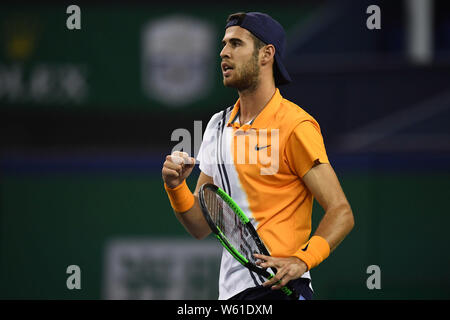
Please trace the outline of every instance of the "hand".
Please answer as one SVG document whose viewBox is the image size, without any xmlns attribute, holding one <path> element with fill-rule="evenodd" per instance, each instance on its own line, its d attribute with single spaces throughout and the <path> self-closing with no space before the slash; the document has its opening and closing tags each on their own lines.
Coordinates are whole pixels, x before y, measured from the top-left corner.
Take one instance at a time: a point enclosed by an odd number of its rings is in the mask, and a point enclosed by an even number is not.
<svg viewBox="0 0 450 320">
<path fill-rule="evenodd" d="M 260 254 L 254 254 L 255 257 L 261 260 L 256 262 L 257 265 L 263 268 L 275 267 L 277 271 L 276 275 L 271 279 L 267 281 L 262 284 L 264 287 L 271 286 L 271 289 L 276 290 L 281 288 L 287 284 L 291 280 L 297 279 L 301 277 L 307 270 L 307 266 L 303 261 L 296 257 L 292 257 L 280 258 L 268 256 Z"/>
<path fill-rule="evenodd" d="M 195 159 L 191 157 L 185 152 L 176 151 L 171 154 L 166 156 L 166 160 L 163 165 L 162 172 L 162 178 L 169 188 L 174 188 L 179 185 L 189 176 L 193 169 L 195 164 Z"/>
</svg>

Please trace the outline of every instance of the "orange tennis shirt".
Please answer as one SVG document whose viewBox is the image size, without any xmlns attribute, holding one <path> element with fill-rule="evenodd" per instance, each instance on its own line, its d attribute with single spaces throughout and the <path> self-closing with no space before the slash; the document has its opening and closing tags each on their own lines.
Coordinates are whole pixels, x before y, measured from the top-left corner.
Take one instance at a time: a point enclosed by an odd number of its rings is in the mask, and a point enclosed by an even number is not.
<svg viewBox="0 0 450 320">
<path fill-rule="evenodd" d="M 213 177 L 214 183 L 226 191 L 248 216 L 272 256 L 281 257 L 292 256 L 309 238 L 311 231 L 311 218 L 313 203 L 313 197 L 301 178 L 317 163 L 329 163 L 319 125 L 314 118 L 297 105 L 283 98 L 277 88 L 272 98 L 255 119 L 241 126 L 239 120 L 240 100 L 227 109 L 214 115 L 208 124 L 197 159 L 200 164 L 200 170 L 209 176 Z M 241 266 L 224 250 L 222 257 L 221 272 L 219 283 L 219 299 L 226 299 L 250 286 L 259 285 L 263 281 Z M 308 271 L 303 277 L 310 277 Z"/>
</svg>

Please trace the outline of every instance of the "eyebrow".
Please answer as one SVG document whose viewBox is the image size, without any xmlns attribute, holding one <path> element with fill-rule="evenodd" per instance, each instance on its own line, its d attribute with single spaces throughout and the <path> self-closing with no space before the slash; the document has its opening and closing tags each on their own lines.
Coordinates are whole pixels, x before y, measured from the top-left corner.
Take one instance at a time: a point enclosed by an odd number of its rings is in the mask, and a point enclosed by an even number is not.
<svg viewBox="0 0 450 320">
<path fill-rule="evenodd" d="M 229 41 L 227 42 L 234 42 L 243 43 L 243 40 L 238 38 L 231 38 L 227 40 Z M 226 40 L 222 40 L 222 42 L 221 42 L 223 46 L 225 45 L 227 41 Z"/>
</svg>

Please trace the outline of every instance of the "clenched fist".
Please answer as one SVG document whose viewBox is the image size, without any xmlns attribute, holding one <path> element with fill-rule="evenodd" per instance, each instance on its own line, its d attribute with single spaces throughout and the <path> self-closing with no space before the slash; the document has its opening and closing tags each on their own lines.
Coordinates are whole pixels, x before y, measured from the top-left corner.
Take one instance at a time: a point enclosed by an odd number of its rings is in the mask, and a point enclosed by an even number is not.
<svg viewBox="0 0 450 320">
<path fill-rule="evenodd" d="M 186 152 L 175 151 L 170 155 L 166 155 L 166 160 L 163 165 L 162 172 L 162 177 L 164 181 L 169 188 L 174 188 L 181 184 L 191 173 L 194 167 L 195 163 L 195 159 L 189 156 Z"/>
</svg>

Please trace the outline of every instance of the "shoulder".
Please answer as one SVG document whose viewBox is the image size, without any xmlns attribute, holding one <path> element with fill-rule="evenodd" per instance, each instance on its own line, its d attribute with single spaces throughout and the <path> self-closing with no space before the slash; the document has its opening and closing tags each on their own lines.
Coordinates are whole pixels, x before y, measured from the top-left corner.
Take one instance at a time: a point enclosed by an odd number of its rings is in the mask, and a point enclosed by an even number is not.
<svg viewBox="0 0 450 320">
<path fill-rule="evenodd" d="M 284 127 L 290 131 L 292 131 L 297 128 L 300 124 L 309 126 L 310 125 L 315 126 L 320 132 L 320 127 L 316 119 L 307 112 L 301 107 L 294 103 L 284 98 L 283 97 L 281 104 L 280 109 L 277 116 Z"/>
</svg>

